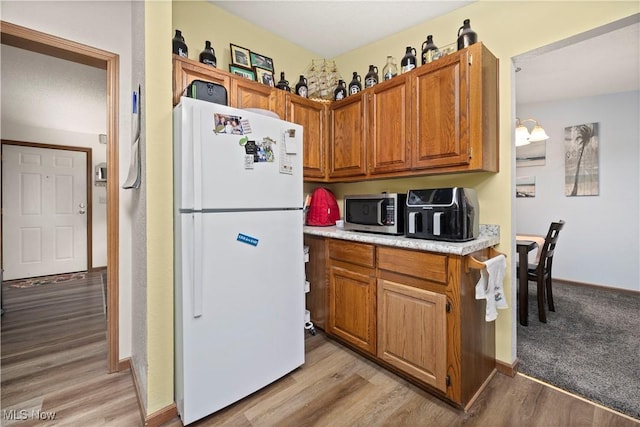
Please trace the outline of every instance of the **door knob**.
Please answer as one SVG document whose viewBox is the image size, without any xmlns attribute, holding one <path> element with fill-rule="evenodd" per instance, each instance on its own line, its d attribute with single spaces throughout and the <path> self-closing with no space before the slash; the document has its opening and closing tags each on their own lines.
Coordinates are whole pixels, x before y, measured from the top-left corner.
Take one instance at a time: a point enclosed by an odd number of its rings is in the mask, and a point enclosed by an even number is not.
<svg viewBox="0 0 640 427">
<path fill-rule="evenodd" d="M 86 214 L 85 203 L 81 202 L 80 204 L 79 202 L 79 211 L 77 211 L 81 214 Z"/>
<path fill-rule="evenodd" d="M 86 212 L 86 210 L 84 209 L 79 209 L 78 213 L 79 212 L 81 214 L 85 214 Z"/>
</svg>

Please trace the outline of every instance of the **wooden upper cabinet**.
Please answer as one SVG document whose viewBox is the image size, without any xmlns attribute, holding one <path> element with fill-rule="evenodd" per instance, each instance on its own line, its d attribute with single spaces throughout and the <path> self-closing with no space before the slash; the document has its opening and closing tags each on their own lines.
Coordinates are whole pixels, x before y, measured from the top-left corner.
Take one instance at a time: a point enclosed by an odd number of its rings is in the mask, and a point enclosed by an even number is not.
<svg viewBox="0 0 640 427">
<path fill-rule="evenodd" d="M 230 86 L 230 78 L 228 74 L 215 68 L 174 54 L 173 57 L 173 106 L 178 104 L 183 93 L 187 86 L 194 80 L 200 80 L 217 83 L 222 85 L 228 90 Z"/>
<path fill-rule="evenodd" d="M 366 174 L 365 120 L 365 103 L 362 91 L 361 93 L 349 96 L 341 101 L 333 102 L 330 107 L 330 112 L 331 145 L 330 150 L 329 177 L 343 177 L 362 176 Z"/>
<path fill-rule="evenodd" d="M 434 62 L 432 66 L 419 69 L 412 75 L 415 105 L 413 121 L 416 144 L 413 151 L 412 164 L 414 168 L 420 168 L 455 165 L 466 165 L 469 160 L 468 119 L 468 105 L 467 100 L 468 94 L 466 58 L 464 54 L 440 59 Z"/>
<path fill-rule="evenodd" d="M 244 78 L 232 78 L 231 83 L 229 102 L 230 106 L 238 108 L 257 108 L 271 111 L 276 113 L 282 118 L 284 118 L 284 110 L 282 97 L 284 96 L 282 91 L 273 88 Z"/>
<path fill-rule="evenodd" d="M 259 108 L 274 112 L 284 119 L 284 92 L 263 84 L 238 76 L 233 75 L 225 71 L 173 54 L 173 102 L 176 106 L 184 90 L 193 80 L 201 80 L 221 84 L 227 89 L 228 105 L 237 108 Z"/>
<path fill-rule="evenodd" d="M 327 128 L 327 105 L 323 103 L 312 101 L 308 99 L 287 93 L 285 103 L 285 107 L 286 111 L 285 120 L 293 122 L 302 125 L 304 129 L 303 140 L 303 161 L 304 175 L 305 179 L 310 178 L 325 179 L 327 172 L 326 164 L 327 160 L 326 149 L 328 143 Z"/>
<path fill-rule="evenodd" d="M 419 67 L 411 73 L 413 105 L 412 116 L 412 135 L 413 143 L 411 161 L 413 169 L 433 168 L 435 172 L 460 172 L 480 170 L 498 172 L 498 60 L 480 43 L 476 43 L 463 51 L 444 57 L 425 66 Z"/>
<path fill-rule="evenodd" d="M 308 181 L 350 182 L 371 178 L 395 177 L 475 171 L 499 172 L 498 107 L 498 61 L 482 43 L 476 43 L 468 48 L 451 54 L 339 101 L 328 103 L 312 101 L 186 58 L 174 55 L 173 104 L 176 105 L 188 84 L 197 79 L 222 84 L 227 90 L 229 106 L 239 108 L 259 108 L 274 112 L 282 118 L 304 126 L 304 178 Z"/>
<path fill-rule="evenodd" d="M 409 80 L 403 75 L 374 86 L 367 96 L 367 112 L 369 117 L 368 136 L 369 154 L 370 158 L 368 171 L 372 174 L 400 171 L 409 169 L 411 163 L 409 159 L 410 135 L 410 116 L 411 94 L 408 86 Z"/>
</svg>

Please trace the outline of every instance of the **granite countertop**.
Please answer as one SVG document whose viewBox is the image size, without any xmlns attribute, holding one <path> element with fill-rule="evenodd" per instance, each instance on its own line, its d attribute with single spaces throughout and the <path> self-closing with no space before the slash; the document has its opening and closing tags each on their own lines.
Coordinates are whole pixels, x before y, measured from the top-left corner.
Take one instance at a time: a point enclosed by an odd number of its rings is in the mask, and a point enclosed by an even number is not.
<svg viewBox="0 0 640 427">
<path fill-rule="evenodd" d="M 335 226 L 325 227 L 304 226 L 303 232 L 306 234 L 346 240 L 418 250 L 459 255 L 464 256 L 479 250 L 498 245 L 500 240 L 499 225 L 489 225 L 481 224 L 479 228 L 479 237 L 473 240 L 466 242 L 450 242 L 407 238 L 403 236 L 396 236 L 344 230 Z"/>
</svg>

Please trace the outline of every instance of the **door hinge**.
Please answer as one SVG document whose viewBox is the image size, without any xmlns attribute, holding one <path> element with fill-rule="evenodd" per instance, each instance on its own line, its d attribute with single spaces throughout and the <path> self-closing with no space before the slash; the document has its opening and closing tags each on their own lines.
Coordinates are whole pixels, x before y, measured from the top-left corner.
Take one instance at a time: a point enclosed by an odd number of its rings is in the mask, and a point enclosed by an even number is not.
<svg viewBox="0 0 640 427">
<path fill-rule="evenodd" d="M 449 375 L 446 375 L 446 386 L 449 387 L 451 386 L 451 380 Z"/>
<path fill-rule="evenodd" d="M 451 305 L 450 302 L 447 302 L 445 308 L 447 313 L 450 313 L 451 309 Z"/>
<path fill-rule="evenodd" d="M 473 56 L 472 54 L 468 54 L 468 64 L 471 65 L 472 65 L 473 60 Z"/>
<path fill-rule="evenodd" d="M 469 157 L 470 159 L 473 158 L 473 148 L 470 147 L 469 150 Z"/>
</svg>

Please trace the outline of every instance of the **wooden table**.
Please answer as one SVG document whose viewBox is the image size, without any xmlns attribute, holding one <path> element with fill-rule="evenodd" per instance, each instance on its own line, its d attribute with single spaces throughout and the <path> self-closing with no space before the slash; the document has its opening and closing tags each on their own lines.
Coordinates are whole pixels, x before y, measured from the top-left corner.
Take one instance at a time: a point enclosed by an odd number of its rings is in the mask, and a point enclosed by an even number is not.
<svg viewBox="0 0 640 427">
<path fill-rule="evenodd" d="M 528 326 L 528 280 L 527 276 L 528 262 L 528 253 L 538 247 L 538 245 L 535 241 L 525 240 L 516 240 L 517 250 L 519 258 L 518 259 L 518 269 L 519 285 L 518 298 L 519 320 L 520 324 L 524 326 Z"/>
</svg>

